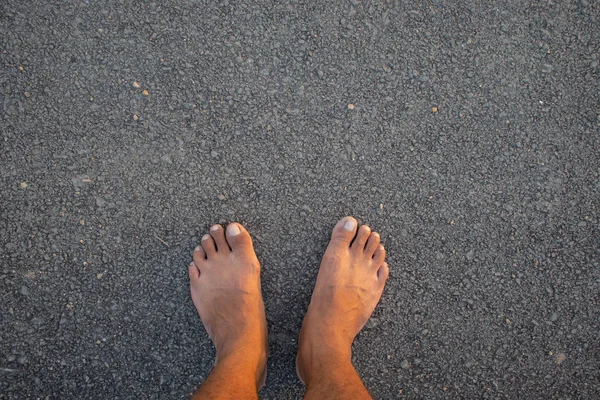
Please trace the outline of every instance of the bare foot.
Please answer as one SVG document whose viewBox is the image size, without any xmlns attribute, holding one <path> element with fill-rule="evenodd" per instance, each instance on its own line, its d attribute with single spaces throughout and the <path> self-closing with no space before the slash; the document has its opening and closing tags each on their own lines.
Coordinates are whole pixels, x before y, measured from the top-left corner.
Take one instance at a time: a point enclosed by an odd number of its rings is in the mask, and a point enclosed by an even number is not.
<svg viewBox="0 0 600 400">
<path fill-rule="evenodd" d="M 324 368 L 332 364 L 328 361 L 334 359 L 350 364 L 352 341 L 370 317 L 380 299 L 389 271 L 385 258 L 385 250 L 377 233 L 371 231 L 368 226 L 364 225 L 357 229 L 357 221 L 350 216 L 339 221 L 334 228 L 330 242 L 322 261 L 309 307 L 300 332 L 299 347 L 296 363 L 299 378 L 306 384 Z"/>
<path fill-rule="evenodd" d="M 210 235 L 204 235 L 199 246 L 195 248 L 189 269 L 191 296 L 204 326 L 216 349 L 216 365 L 227 360 L 233 361 L 239 359 L 241 365 L 248 366 L 250 374 L 256 374 L 257 390 L 263 387 L 266 377 L 267 341 L 267 329 L 260 280 L 260 265 L 256 257 L 250 236 L 240 224 L 232 223 L 227 228 L 226 233 L 221 225 L 214 225 L 210 230 Z"/>
</svg>

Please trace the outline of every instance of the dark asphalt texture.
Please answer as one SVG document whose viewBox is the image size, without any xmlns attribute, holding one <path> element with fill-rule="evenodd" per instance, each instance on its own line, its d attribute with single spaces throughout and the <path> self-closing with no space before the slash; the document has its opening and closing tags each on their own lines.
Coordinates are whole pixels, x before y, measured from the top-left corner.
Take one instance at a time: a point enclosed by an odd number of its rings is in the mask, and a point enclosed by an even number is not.
<svg viewBox="0 0 600 400">
<path fill-rule="evenodd" d="M 304 393 L 294 369 L 297 336 L 331 229 L 340 216 L 353 215 L 382 234 L 392 274 L 375 314 L 354 344 L 354 361 L 369 390 L 379 399 L 600 399 L 600 3 L 591 0 L 514 2 L 361 0 L 322 3 L 314 1 L 182 1 L 0 1 L 1 120 L 0 125 L 0 399 L 185 399 L 209 373 L 215 353 L 189 297 L 187 270 L 193 248 L 212 223 L 242 222 L 252 234 L 260 261 L 270 337 L 269 373 L 263 399 L 297 399 Z"/>
</svg>

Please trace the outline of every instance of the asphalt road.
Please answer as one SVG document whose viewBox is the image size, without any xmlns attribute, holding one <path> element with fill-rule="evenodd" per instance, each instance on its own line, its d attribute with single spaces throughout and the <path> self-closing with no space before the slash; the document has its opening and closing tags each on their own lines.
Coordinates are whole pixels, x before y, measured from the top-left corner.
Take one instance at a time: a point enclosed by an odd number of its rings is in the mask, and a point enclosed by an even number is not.
<svg viewBox="0 0 600 400">
<path fill-rule="evenodd" d="M 288 2 L 185 1 L 1 0 L 0 7 L 0 399 L 185 399 L 210 372 L 214 351 L 189 298 L 187 268 L 193 247 L 213 222 L 240 221 L 251 231 L 263 269 L 262 279 L 270 333 L 269 375 L 261 396 L 266 399 L 296 399 L 304 392 L 293 370 L 297 336 L 329 233 L 337 219 L 350 213 L 380 232 L 388 251 L 391 276 L 375 316 L 354 343 L 354 358 L 358 370 L 376 398 L 481 399 L 600 399 L 600 4 L 595 1 L 392 1 Z"/>
</svg>

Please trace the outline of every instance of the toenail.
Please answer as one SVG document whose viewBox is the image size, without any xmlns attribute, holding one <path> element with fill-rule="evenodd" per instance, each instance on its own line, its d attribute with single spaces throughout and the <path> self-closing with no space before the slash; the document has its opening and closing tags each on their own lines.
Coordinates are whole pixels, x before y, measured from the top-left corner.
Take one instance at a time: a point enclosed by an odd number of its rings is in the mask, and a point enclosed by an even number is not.
<svg viewBox="0 0 600 400">
<path fill-rule="evenodd" d="M 200 240 L 205 241 L 203 240 L 208 240 L 210 237 L 210 235 L 206 234 L 202 237 L 202 239 Z"/>
<path fill-rule="evenodd" d="M 241 232 L 240 229 L 237 224 L 231 224 L 228 229 L 228 232 L 230 236 L 235 236 L 239 234 Z"/>
<path fill-rule="evenodd" d="M 212 231 L 216 231 L 218 230 L 220 226 L 218 225 L 214 225 L 209 229 Z"/>
<path fill-rule="evenodd" d="M 356 221 L 352 219 L 350 219 L 346 221 L 344 225 L 344 229 L 348 231 L 353 231 L 356 227 Z"/>
<path fill-rule="evenodd" d="M 194 250 L 194 252 L 198 252 L 202 249 L 201 248 L 200 246 L 196 246 Z"/>
</svg>

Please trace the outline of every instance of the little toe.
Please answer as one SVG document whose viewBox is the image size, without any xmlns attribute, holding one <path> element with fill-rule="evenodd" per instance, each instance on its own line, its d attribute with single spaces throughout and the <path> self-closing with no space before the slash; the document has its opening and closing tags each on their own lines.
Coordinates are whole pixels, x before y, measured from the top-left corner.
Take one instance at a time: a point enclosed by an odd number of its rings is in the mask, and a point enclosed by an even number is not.
<svg viewBox="0 0 600 400">
<path fill-rule="evenodd" d="M 220 224 L 215 224 L 210 229 L 210 234 L 214 241 L 218 252 L 229 251 L 229 246 L 225 237 L 225 232 L 223 228 Z"/>
<path fill-rule="evenodd" d="M 361 252 L 364 251 L 365 245 L 371 233 L 371 229 L 370 227 L 366 225 L 362 225 L 358 230 L 358 232 L 351 247 Z"/>
<path fill-rule="evenodd" d="M 193 254 L 193 260 L 196 265 L 199 266 L 206 260 L 206 254 L 202 246 L 198 246 L 194 249 Z"/>
<path fill-rule="evenodd" d="M 365 246 L 365 253 L 371 258 L 377 249 L 380 242 L 380 235 L 376 232 L 372 232 L 369 237 Z"/>
<path fill-rule="evenodd" d="M 200 276 L 200 270 L 199 270 L 194 262 L 191 262 L 188 267 L 188 271 L 190 279 L 191 282 L 194 283 L 197 281 Z"/>
<path fill-rule="evenodd" d="M 253 249 L 252 240 L 249 234 L 245 228 L 241 224 L 237 223 L 232 223 L 227 226 L 226 234 L 227 236 L 227 241 L 229 245 L 234 253 L 253 253 Z"/>
<path fill-rule="evenodd" d="M 206 234 L 202 237 L 201 242 L 202 248 L 203 248 L 207 258 L 208 259 L 215 256 L 217 251 L 215 245 L 213 238 L 208 234 Z"/>
<path fill-rule="evenodd" d="M 385 283 L 389 275 L 389 267 L 387 263 L 385 261 L 379 268 L 377 272 L 377 274 L 379 281 Z"/>
<path fill-rule="evenodd" d="M 358 225 L 356 219 L 350 216 L 340 219 L 333 229 L 331 240 L 331 244 L 338 246 L 349 247 L 356 234 L 357 227 Z"/>
<path fill-rule="evenodd" d="M 384 246 L 380 244 L 379 244 L 372 258 L 374 265 L 378 267 L 381 266 L 385 259 L 386 252 Z"/>
</svg>

